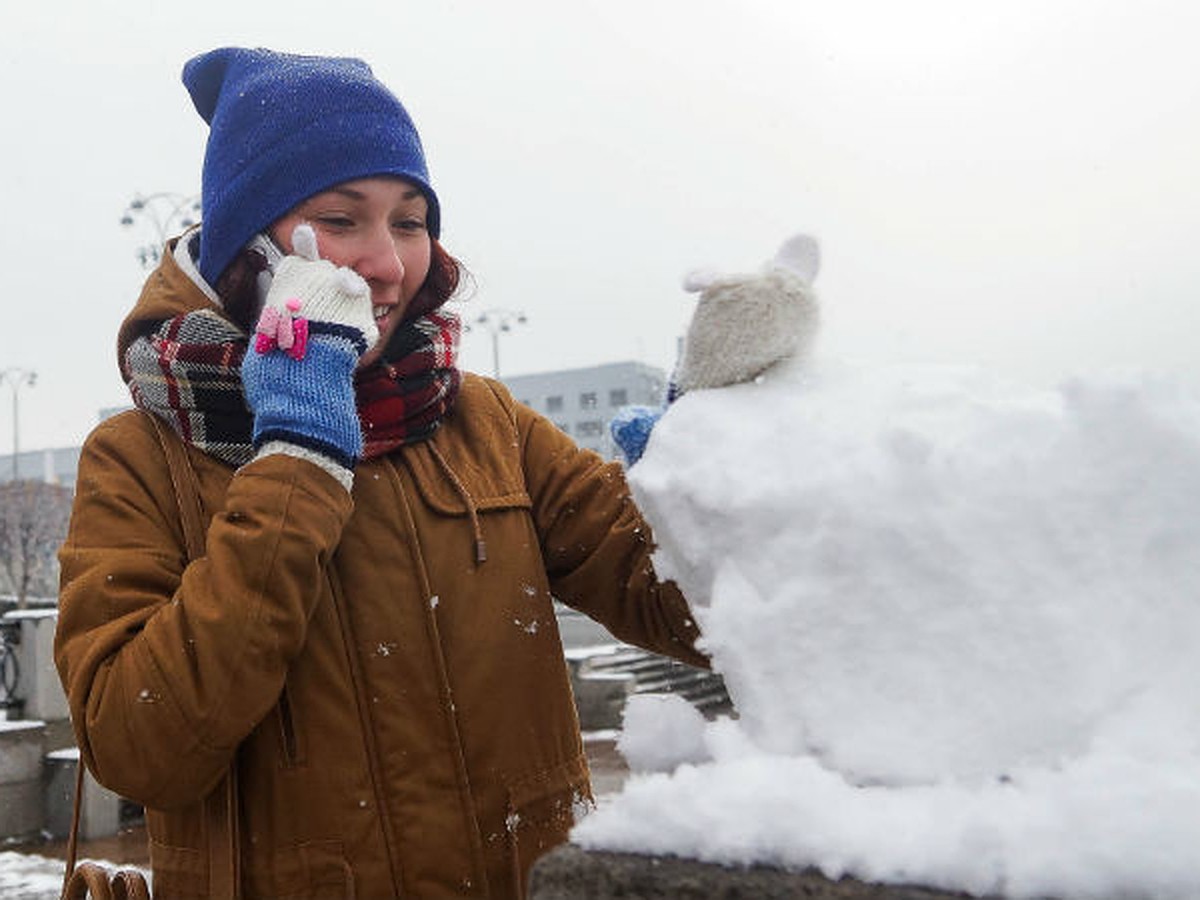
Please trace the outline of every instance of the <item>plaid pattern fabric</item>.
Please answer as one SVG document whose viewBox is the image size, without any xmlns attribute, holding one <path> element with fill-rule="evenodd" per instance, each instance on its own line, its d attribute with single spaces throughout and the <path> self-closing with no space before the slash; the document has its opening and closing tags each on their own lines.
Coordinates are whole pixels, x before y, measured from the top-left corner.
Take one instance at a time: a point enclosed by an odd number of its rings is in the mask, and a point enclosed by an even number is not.
<svg viewBox="0 0 1200 900">
<path fill-rule="evenodd" d="M 215 310 L 198 310 L 164 321 L 154 332 L 132 341 L 125 354 L 125 373 L 135 405 L 166 420 L 185 442 L 236 467 L 253 459 L 253 414 L 246 405 L 241 378 L 241 363 L 247 347 L 247 336 Z M 436 310 L 403 325 L 388 343 L 387 356 L 398 361 L 369 367 L 356 376 L 356 400 L 364 437 L 364 458 L 379 456 L 400 446 L 429 438 L 453 405 L 462 378 L 455 364 L 461 327 L 456 314 Z"/>
<path fill-rule="evenodd" d="M 460 319 L 451 312 L 435 311 L 406 324 L 390 340 L 386 355 L 395 361 L 360 372 L 356 381 L 358 411 L 364 439 L 364 458 L 370 458 L 384 454 L 399 446 L 424 440 L 434 432 L 453 404 L 460 386 L 461 376 L 455 364 L 461 329 Z"/>
<path fill-rule="evenodd" d="M 135 405 L 166 420 L 186 443 L 237 467 L 253 459 L 252 416 L 245 402 L 239 369 L 248 343 L 245 335 L 216 311 L 202 310 L 180 315 L 166 321 L 153 333 L 134 340 L 127 349 L 125 359 L 126 376 Z"/>
</svg>

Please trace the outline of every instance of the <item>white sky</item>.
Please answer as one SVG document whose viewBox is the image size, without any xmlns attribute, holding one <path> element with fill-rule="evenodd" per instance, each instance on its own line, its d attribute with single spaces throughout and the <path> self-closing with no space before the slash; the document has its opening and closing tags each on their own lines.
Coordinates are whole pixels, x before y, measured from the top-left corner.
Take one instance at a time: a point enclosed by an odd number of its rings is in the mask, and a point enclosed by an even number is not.
<svg viewBox="0 0 1200 900">
<path fill-rule="evenodd" d="M 829 0 L 610 0 L 604 3 L 539 0 L 362 3 L 67 0 L 6 5 L 0 37 L 0 258 L 7 280 L 0 309 L 0 367 L 36 368 L 40 382 L 21 391 L 21 447 L 77 444 L 95 423 L 97 409 L 127 400 L 115 364 L 114 333 L 144 278 L 133 251 L 150 233 L 120 228 L 117 220 L 134 193 L 198 191 L 205 130 L 178 78 L 182 63 L 194 54 L 226 43 L 362 56 L 402 99 L 419 125 L 444 213 L 444 240 L 476 276 L 475 308 L 520 308 L 530 322 L 501 340 L 502 369 L 507 375 L 634 358 L 669 368 L 692 304 L 679 279 L 693 266 L 746 270 L 769 258 L 788 233 L 807 229 L 823 241 L 824 354 L 866 359 L 972 362 L 1038 379 L 1101 366 L 1156 366 L 1198 373 L 1200 254 L 1191 246 L 1200 226 L 1200 71 L 1191 45 L 1200 28 L 1200 7 L 1182 0 L 1016 0 L 1003 4 L 940 0 Z M 465 337 L 465 367 L 490 371 L 490 340 L 476 332 Z M 12 449 L 11 391 L 0 390 L 0 453 Z"/>
</svg>

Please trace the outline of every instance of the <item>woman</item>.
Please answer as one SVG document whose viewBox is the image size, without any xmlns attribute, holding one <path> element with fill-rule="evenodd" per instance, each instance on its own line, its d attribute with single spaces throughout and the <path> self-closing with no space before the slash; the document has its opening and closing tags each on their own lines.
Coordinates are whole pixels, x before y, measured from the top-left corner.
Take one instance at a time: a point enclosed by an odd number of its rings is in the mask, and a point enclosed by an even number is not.
<svg viewBox="0 0 1200 900">
<path fill-rule="evenodd" d="M 622 639 L 701 665 L 696 629 L 677 590 L 653 575 L 647 532 L 617 466 L 578 448 L 551 423 L 513 401 L 502 385 L 455 368 L 458 321 L 442 306 L 457 284 L 458 268 L 438 242 L 440 210 L 416 131 L 401 105 L 360 62 L 225 47 L 189 61 L 183 79 L 210 130 L 204 165 L 202 226 L 172 243 L 119 333 L 119 362 L 138 409 L 108 420 L 91 434 L 82 454 L 69 539 L 63 548 L 57 659 L 84 761 L 102 784 L 146 806 L 156 893 L 166 897 L 207 896 L 222 878 L 222 842 L 233 841 L 243 897 L 512 897 L 521 895 L 533 859 L 567 836 L 575 807 L 592 797 L 551 596 L 595 617 Z M 182 438 L 205 516 L 204 550 L 189 561 L 172 472 L 154 419 Z M 231 783 L 236 815 L 211 822 L 213 798 Z"/>
</svg>

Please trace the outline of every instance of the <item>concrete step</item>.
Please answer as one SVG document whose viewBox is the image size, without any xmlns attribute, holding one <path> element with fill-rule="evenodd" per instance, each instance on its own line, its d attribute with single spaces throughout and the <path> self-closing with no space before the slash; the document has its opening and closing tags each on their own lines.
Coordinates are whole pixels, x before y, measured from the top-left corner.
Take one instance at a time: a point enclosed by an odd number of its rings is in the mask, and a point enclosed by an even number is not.
<svg viewBox="0 0 1200 900">
<path fill-rule="evenodd" d="M 622 647 L 611 652 L 588 657 L 579 664 L 578 675 L 581 679 L 622 675 L 633 678 L 632 692 L 637 693 L 673 693 L 682 696 L 707 715 L 728 712 L 732 707 L 724 682 L 719 674 L 691 666 L 669 658 L 635 648 Z"/>
</svg>

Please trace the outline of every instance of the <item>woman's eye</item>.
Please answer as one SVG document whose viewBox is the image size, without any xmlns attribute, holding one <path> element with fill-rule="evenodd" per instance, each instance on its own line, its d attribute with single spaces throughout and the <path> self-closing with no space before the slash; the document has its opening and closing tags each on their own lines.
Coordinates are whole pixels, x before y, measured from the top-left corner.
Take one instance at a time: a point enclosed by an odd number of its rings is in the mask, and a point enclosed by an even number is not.
<svg viewBox="0 0 1200 900">
<path fill-rule="evenodd" d="M 393 227 L 402 231 L 416 231 L 425 229 L 425 223 L 423 219 L 417 218 L 407 218 L 393 222 Z"/>
<path fill-rule="evenodd" d="M 316 220 L 321 224 L 333 228 L 348 228 L 353 226 L 353 220 L 348 217 L 342 216 L 321 216 Z"/>
</svg>

